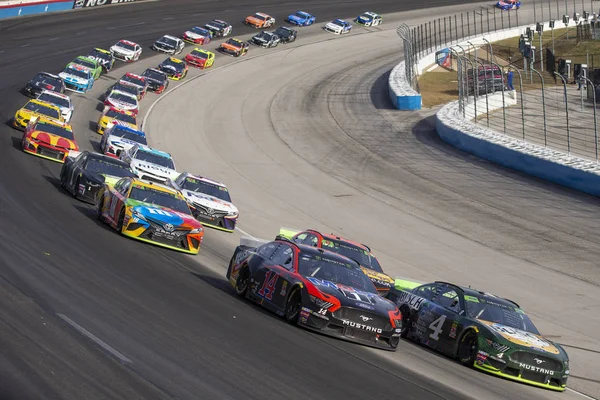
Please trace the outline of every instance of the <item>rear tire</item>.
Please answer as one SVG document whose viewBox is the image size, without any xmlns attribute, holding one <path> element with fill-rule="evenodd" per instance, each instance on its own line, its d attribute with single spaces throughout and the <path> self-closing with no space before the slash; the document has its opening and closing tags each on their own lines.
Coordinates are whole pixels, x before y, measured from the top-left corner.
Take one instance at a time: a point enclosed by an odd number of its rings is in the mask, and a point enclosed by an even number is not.
<svg viewBox="0 0 600 400">
<path fill-rule="evenodd" d="M 102 212 L 104 200 L 104 197 L 103 197 L 99 200 L 97 208 L 97 218 L 102 221 L 103 219 Z"/>
<path fill-rule="evenodd" d="M 78 177 L 74 186 L 71 192 L 72 196 L 77 199 L 78 197 L 79 186 L 80 182 L 80 178 Z"/>
<path fill-rule="evenodd" d="M 402 338 L 406 338 L 409 332 L 411 324 L 410 312 L 408 308 L 404 306 L 402 310 L 401 308 L 402 321 L 401 336 Z"/>
<path fill-rule="evenodd" d="M 241 297 L 245 297 L 249 287 L 250 281 L 250 272 L 248 266 L 243 266 L 240 270 L 236 281 L 235 290 L 237 295 Z"/>
<path fill-rule="evenodd" d="M 123 208 L 120 213 L 117 225 L 117 230 L 119 233 L 123 233 L 123 223 L 124 221 L 125 211 Z"/>
<path fill-rule="evenodd" d="M 476 332 L 471 329 L 464 333 L 461 338 L 459 344 L 457 357 L 460 363 L 466 366 L 472 367 L 475 362 L 478 351 L 478 336 Z"/>
<path fill-rule="evenodd" d="M 301 307 L 301 294 L 299 288 L 294 288 L 288 297 L 286 304 L 284 316 L 286 321 L 291 324 L 297 325 Z"/>
</svg>

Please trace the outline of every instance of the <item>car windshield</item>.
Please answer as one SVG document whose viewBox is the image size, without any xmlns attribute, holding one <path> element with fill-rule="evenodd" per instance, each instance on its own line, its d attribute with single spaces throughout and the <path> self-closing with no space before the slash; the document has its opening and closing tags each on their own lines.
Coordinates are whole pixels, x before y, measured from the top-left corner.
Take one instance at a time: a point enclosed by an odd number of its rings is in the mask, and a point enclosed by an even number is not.
<svg viewBox="0 0 600 400">
<path fill-rule="evenodd" d="M 73 132 L 69 130 L 64 127 L 52 124 L 46 123 L 37 123 L 34 128 L 35 131 L 40 131 L 65 138 L 65 139 L 74 140 Z"/>
<path fill-rule="evenodd" d="M 354 260 L 362 266 L 373 270 L 377 272 L 384 273 L 376 258 L 368 251 L 348 242 L 336 240 L 324 239 L 322 242 L 322 248 L 326 249 L 345 256 Z"/>
<path fill-rule="evenodd" d="M 367 292 L 377 293 L 373 284 L 356 263 L 345 261 L 322 254 L 314 254 L 306 252 L 301 252 L 299 259 L 298 268 L 300 275 L 309 278 L 314 278 L 348 286 Z"/>
<path fill-rule="evenodd" d="M 275 32 L 276 34 L 281 35 L 286 35 L 290 33 L 290 30 L 285 28 L 286 27 L 279 27 Z"/>
<path fill-rule="evenodd" d="M 145 86 L 145 82 L 142 80 L 138 78 L 136 78 L 132 76 L 124 75 L 120 80 L 131 83 L 138 86 Z"/>
<path fill-rule="evenodd" d="M 109 97 L 113 100 L 117 100 L 117 101 L 131 105 L 135 105 L 137 101 L 133 98 L 127 95 L 122 93 L 112 92 Z"/>
<path fill-rule="evenodd" d="M 210 22 L 209 23 L 208 25 L 219 28 L 224 28 L 225 26 L 224 24 L 218 21 L 214 20 Z"/>
<path fill-rule="evenodd" d="M 539 334 L 539 332 L 525 312 L 513 304 L 505 300 L 482 295 L 480 296 L 465 296 L 466 311 L 467 315 L 471 318 L 482 320 L 503 325 L 535 334 Z"/>
<path fill-rule="evenodd" d="M 110 175 L 118 177 L 133 177 L 135 176 L 131 170 L 126 164 L 120 163 L 106 159 L 99 159 L 91 158 L 86 162 L 85 170 L 97 173 Z"/>
<path fill-rule="evenodd" d="M 184 64 L 182 63 L 175 62 L 173 61 L 174 60 L 168 59 L 164 61 L 160 66 L 164 68 L 168 68 L 172 67 L 176 69 L 176 70 L 180 70 L 183 69 Z"/>
<path fill-rule="evenodd" d="M 372 17 L 371 15 L 364 13 L 366 14 L 362 14 L 361 13 L 360 18 L 365 19 L 371 19 Z"/>
<path fill-rule="evenodd" d="M 111 59 L 111 55 L 100 51 L 95 49 L 90 52 L 90 56 L 95 57 L 108 61 Z"/>
<path fill-rule="evenodd" d="M 74 63 L 87 67 L 93 69 L 94 69 L 98 66 L 93 62 L 80 58 L 78 58 L 74 60 Z"/>
<path fill-rule="evenodd" d="M 236 47 L 241 47 L 241 42 L 237 40 L 233 39 L 230 39 L 226 42 L 229 44 Z"/>
<path fill-rule="evenodd" d="M 62 86 L 62 80 L 58 79 L 41 74 L 38 74 L 33 80 L 34 82 L 48 85 L 52 87 L 52 89 L 59 88 Z"/>
<path fill-rule="evenodd" d="M 256 13 L 256 14 L 253 15 L 254 18 L 261 20 L 264 20 L 262 21 L 266 20 L 266 17 Z"/>
<path fill-rule="evenodd" d="M 173 39 L 166 36 L 163 36 L 158 42 L 166 44 L 174 47 L 177 45 L 177 41 Z"/>
<path fill-rule="evenodd" d="M 143 186 L 133 186 L 129 196 L 129 198 L 143 202 L 168 208 L 175 211 L 189 215 L 191 215 L 189 208 L 186 202 L 174 193 Z"/>
<path fill-rule="evenodd" d="M 119 42 L 115 45 L 118 47 L 120 47 L 128 50 L 133 51 L 135 50 L 135 46 L 131 44 L 123 42 Z"/>
<path fill-rule="evenodd" d="M 64 71 L 68 74 L 72 75 L 85 79 L 89 79 L 89 74 L 87 70 L 83 70 L 74 68 L 73 67 L 69 67 Z"/>
<path fill-rule="evenodd" d="M 147 141 L 145 137 L 145 136 L 136 133 L 129 130 L 123 129 L 119 126 L 117 124 L 110 134 L 112 136 L 120 137 L 126 139 L 145 145 L 147 145 Z"/>
<path fill-rule="evenodd" d="M 199 27 L 195 27 L 191 29 L 191 33 L 192 32 L 199 35 L 205 36 L 209 36 L 210 34 L 211 33 L 207 30 L 203 28 Z"/>
<path fill-rule="evenodd" d="M 134 116 L 118 112 L 119 111 L 113 110 L 108 110 L 106 114 L 107 118 L 113 118 L 120 121 L 131 124 L 135 125 L 136 123 L 136 119 Z"/>
<path fill-rule="evenodd" d="M 228 192 L 227 188 L 205 181 L 196 179 L 192 177 L 186 177 L 186 178 L 182 185 L 182 189 L 205 194 L 215 197 L 228 202 L 232 202 Z"/>
<path fill-rule="evenodd" d="M 55 109 L 48 106 L 32 102 L 28 102 L 24 107 L 24 109 L 37 113 L 48 116 L 55 119 L 59 119 L 60 115 L 59 111 Z"/>
<path fill-rule="evenodd" d="M 43 101 L 45 101 L 56 105 L 60 107 L 69 108 L 70 104 L 68 99 L 48 93 L 42 93 L 38 98 L 38 100 Z"/>
<path fill-rule="evenodd" d="M 143 74 L 143 76 L 160 81 L 162 81 L 166 78 L 165 77 L 163 73 L 151 70 L 146 70 Z"/>
<path fill-rule="evenodd" d="M 197 50 L 193 50 L 195 51 L 192 51 L 191 55 L 198 58 L 207 59 L 208 57 L 209 56 L 205 53 Z"/>
<path fill-rule="evenodd" d="M 298 12 L 293 15 L 299 18 L 303 19 L 307 17 L 307 15 L 305 15 L 305 14 L 301 12 Z"/>
<path fill-rule="evenodd" d="M 339 26 L 344 26 L 344 22 L 342 20 L 336 19 L 338 20 L 333 20 L 332 23 Z"/>
<path fill-rule="evenodd" d="M 162 166 L 171 169 L 175 169 L 174 164 L 171 158 L 160 155 L 159 154 L 143 150 L 140 149 L 136 154 L 135 157 L 138 160 L 144 161 L 153 164 Z"/>
</svg>

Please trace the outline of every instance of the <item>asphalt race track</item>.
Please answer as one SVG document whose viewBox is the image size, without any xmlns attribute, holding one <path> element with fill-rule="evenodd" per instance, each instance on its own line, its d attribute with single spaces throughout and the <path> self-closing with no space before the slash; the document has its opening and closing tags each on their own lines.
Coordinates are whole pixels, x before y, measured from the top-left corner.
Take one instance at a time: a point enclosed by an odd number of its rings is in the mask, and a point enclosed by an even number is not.
<svg viewBox="0 0 600 400">
<path fill-rule="evenodd" d="M 503 170 L 456 152 L 440 143 L 428 122 L 411 127 L 417 116 L 393 112 L 387 99 L 386 73 L 398 60 L 397 21 L 424 17 L 421 11 L 391 16 L 380 29 L 359 28 L 342 39 L 318 29 L 324 20 L 364 12 L 364 3 L 324 1 L 279 3 L 265 0 L 260 8 L 280 19 L 300 7 L 317 15 L 318 26 L 302 29 L 294 46 L 263 50 L 253 47 L 242 61 L 218 54 L 213 71 L 192 70 L 182 86 L 160 97 L 143 125 L 153 145 L 173 153 L 179 169 L 197 172 L 225 181 L 241 211 L 240 229 L 256 237 L 273 238 L 280 226 L 330 229 L 371 244 L 390 273 L 422 280 L 447 279 L 511 296 L 530 312 L 543 333 L 580 349 L 566 347 L 573 361 L 571 387 L 597 396 L 598 314 L 600 277 L 596 261 L 600 252 L 598 201 Z M 583 398 L 573 392 L 557 394 L 483 375 L 404 341 L 396 353 L 377 351 L 299 330 L 235 297 L 223 277 L 229 258 L 240 236 L 207 230 L 200 256 L 192 257 L 125 239 L 97 223 L 92 208 L 69 197 L 57 183 L 61 166 L 20 152 L 20 133 L 4 124 L 0 129 L 0 318 L 0 399 L 152 399 L 157 398 L 272 399 L 465 398 Z M 6 122 L 26 100 L 18 91 L 39 70 L 57 72 L 74 57 L 98 46 L 106 48 L 123 37 L 144 45 L 144 59 L 105 75 L 87 95 L 72 94 L 76 108 L 73 123 L 80 148 L 93 149 L 100 137 L 90 130 L 99 115 L 97 97 L 125 71 L 139 72 L 163 59 L 147 48 L 154 39 L 218 17 L 234 23 L 234 36 L 246 37 L 254 31 L 236 22 L 255 10 L 242 3 L 169 0 L 0 22 L 0 115 Z M 369 7 L 384 14 L 415 7 L 395 1 L 371 1 Z M 145 114 L 158 96 L 150 93 L 140 107 Z M 419 7 L 439 6 L 444 2 L 420 2 Z"/>
</svg>

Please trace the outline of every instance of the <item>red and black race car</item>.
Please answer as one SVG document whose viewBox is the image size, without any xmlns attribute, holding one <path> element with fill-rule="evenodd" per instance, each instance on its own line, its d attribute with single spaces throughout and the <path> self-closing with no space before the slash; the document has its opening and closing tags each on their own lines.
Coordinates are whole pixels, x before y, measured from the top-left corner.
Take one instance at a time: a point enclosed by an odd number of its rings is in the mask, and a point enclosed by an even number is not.
<svg viewBox="0 0 600 400">
<path fill-rule="evenodd" d="M 274 241 L 261 244 L 256 240 L 242 238 L 240 245 L 234 251 L 226 276 L 238 295 L 245 297 L 282 316 L 289 322 L 332 336 L 370 346 L 395 351 L 398 345 L 402 326 L 401 314 L 393 303 L 379 296 L 373 284 L 354 260 L 326 250 L 292 242 L 284 238 L 279 238 Z"/>
</svg>

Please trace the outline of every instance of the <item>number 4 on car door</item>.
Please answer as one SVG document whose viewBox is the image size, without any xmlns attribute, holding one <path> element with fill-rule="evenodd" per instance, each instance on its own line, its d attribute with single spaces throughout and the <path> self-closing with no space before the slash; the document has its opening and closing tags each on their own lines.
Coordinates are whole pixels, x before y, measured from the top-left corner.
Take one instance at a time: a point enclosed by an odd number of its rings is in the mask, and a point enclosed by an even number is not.
<svg viewBox="0 0 600 400">
<path fill-rule="evenodd" d="M 433 332 L 428 336 L 432 339 L 437 341 L 441 338 L 439 336 L 443 329 L 444 324 L 447 318 L 446 315 L 442 315 L 436 319 L 429 325 L 429 329 Z"/>
</svg>

